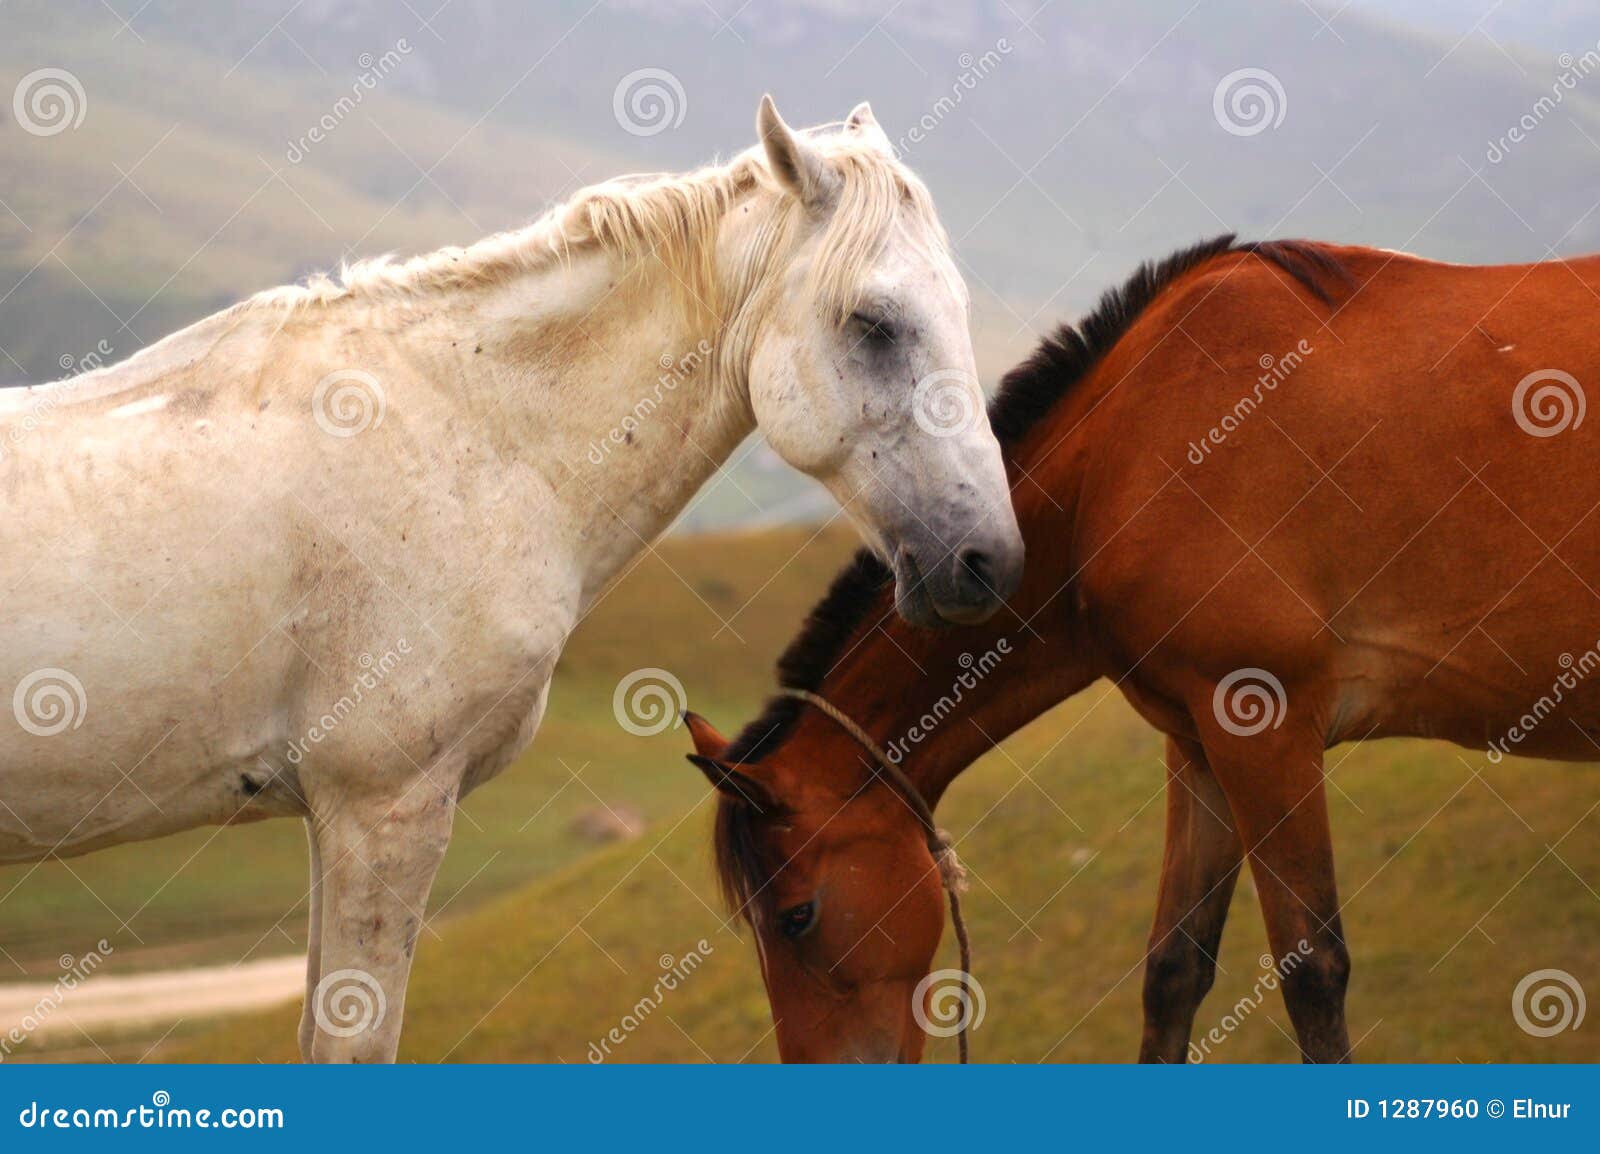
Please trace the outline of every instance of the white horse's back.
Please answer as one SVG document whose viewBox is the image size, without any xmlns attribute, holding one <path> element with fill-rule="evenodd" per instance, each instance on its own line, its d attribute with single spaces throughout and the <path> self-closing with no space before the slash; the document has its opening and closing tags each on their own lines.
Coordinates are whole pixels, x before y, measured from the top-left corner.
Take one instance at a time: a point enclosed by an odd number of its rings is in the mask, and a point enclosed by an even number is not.
<svg viewBox="0 0 1600 1154">
<path fill-rule="evenodd" d="M 293 569 L 284 563 L 284 511 L 261 499 L 260 460 L 276 418 L 249 397 L 253 358 L 217 356 L 219 347 L 242 351 L 248 337 L 221 315 L 202 322 L 124 363 L 55 384 L 0 393 L 0 480 L 0 566 L 7 608 L 0 629 L 0 685 L 10 697 L 11 715 L 0 728 L 0 794 L 11 813 L 0 812 L 0 861 L 70 853 L 228 818 L 237 807 L 217 772 L 219 762 L 243 765 L 271 741 L 271 718 L 287 674 L 280 653 L 263 662 L 249 652 L 293 586 Z M 209 727 L 179 724 L 196 716 L 213 719 Z"/>
</svg>

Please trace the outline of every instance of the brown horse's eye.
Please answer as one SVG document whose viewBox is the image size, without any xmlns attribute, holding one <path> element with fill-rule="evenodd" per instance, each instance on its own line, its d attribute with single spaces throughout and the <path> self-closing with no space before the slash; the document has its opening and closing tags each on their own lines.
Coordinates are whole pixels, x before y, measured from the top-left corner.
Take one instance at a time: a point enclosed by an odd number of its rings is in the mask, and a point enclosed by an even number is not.
<svg viewBox="0 0 1600 1154">
<path fill-rule="evenodd" d="M 807 902 L 782 911 L 779 916 L 781 931 L 786 938 L 794 939 L 802 936 L 812 928 L 816 919 L 815 902 Z"/>
</svg>

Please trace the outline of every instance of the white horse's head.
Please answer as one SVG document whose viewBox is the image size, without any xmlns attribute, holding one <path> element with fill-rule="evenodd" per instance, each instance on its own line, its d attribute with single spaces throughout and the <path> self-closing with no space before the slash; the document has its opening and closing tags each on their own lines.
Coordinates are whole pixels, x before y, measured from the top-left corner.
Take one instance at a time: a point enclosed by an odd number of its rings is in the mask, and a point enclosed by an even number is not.
<svg viewBox="0 0 1600 1154">
<path fill-rule="evenodd" d="M 796 134 L 786 126 L 768 97 L 757 115 L 765 168 L 778 196 L 788 198 L 783 264 L 769 271 L 767 298 L 750 339 L 750 398 L 758 425 L 778 455 L 825 485 L 896 574 L 898 612 L 914 624 L 971 623 L 988 618 L 1020 584 L 1024 552 L 999 447 L 987 420 L 968 328 L 968 297 L 926 189 L 897 159 L 866 103 L 856 108 L 839 132 Z"/>
</svg>

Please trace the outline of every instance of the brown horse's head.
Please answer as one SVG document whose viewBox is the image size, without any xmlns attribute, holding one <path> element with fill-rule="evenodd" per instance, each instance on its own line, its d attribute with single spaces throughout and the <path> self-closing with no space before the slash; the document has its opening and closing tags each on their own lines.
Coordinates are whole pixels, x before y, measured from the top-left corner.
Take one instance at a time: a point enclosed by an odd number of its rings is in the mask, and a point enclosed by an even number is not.
<svg viewBox="0 0 1600 1154">
<path fill-rule="evenodd" d="M 912 1009 L 918 984 L 929 971 L 943 929 L 943 887 L 921 823 L 894 789 L 875 780 L 857 751 L 847 747 L 823 763 L 798 764 L 780 748 L 754 764 L 733 764 L 723 758 L 728 743 L 702 717 L 686 715 L 697 752 L 690 757 L 720 793 L 716 830 L 717 868 L 726 899 L 752 924 L 773 1014 L 780 1056 L 785 1062 L 918 1061 L 926 1038 Z"/>
</svg>

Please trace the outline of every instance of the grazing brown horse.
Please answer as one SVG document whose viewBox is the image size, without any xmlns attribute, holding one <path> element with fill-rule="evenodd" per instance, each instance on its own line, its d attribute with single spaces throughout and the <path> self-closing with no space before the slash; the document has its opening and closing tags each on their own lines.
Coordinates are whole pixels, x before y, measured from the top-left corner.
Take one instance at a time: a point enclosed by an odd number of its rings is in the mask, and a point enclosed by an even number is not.
<svg viewBox="0 0 1600 1154">
<path fill-rule="evenodd" d="M 1324 751 L 1342 741 L 1405 735 L 1443 738 L 1475 749 L 1579 761 L 1600 756 L 1600 476 L 1600 422 L 1584 422 L 1585 388 L 1600 382 L 1600 257 L 1516 267 L 1457 267 L 1390 252 L 1296 242 L 1238 246 L 1227 236 L 1142 269 L 1077 328 L 1063 328 L 1009 375 L 993 408 L 1030 561 L 1022 587 L 997 617 L 979 627 L 924 632 L 895 619 L 890 573 L 863 554 L 837 580 L 779 664 L 780 681 L 837 708 L 860 734 L 813 702 L 782 695 L 730 744 L 695 717 L 696 760 L 720 791 L 715 853 L 727 897 L 753 921 L 784 1060 L 918 1059 L 924 1041 L 913 999 L 943 932 L 942 892 L 926 829 L 877 757 L 895 762 L 930 806 L 982 752 L 1048 708 L 1105 676 L 1168 741 L 1167 838 L 1145 976 L 1142 1060 L 1183 1062 L 1241 864 L 1249 859 L 1302 1057 L 1319 1062 L 1349 1059 L 1344 999 L 1350 968 L 1340 918 L 1323 775 Z"/>
</svg>

